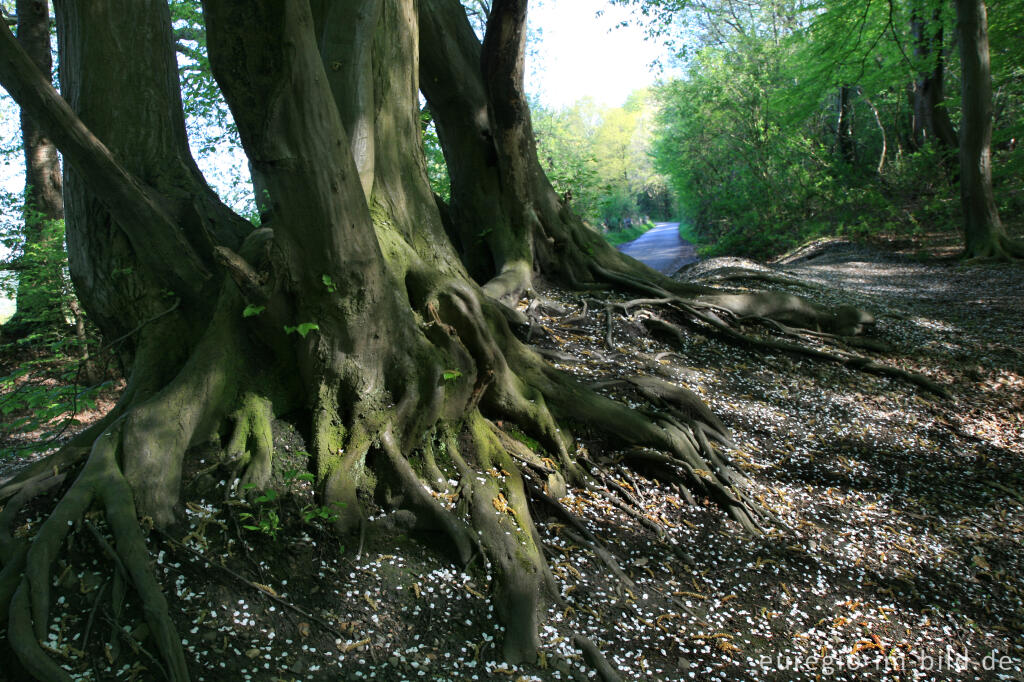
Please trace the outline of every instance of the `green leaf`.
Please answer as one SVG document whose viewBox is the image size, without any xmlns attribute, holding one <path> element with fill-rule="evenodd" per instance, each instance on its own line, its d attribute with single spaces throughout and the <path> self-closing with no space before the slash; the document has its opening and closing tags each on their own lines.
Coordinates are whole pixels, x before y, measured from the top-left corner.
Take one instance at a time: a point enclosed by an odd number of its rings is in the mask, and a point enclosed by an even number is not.
<svg viewBox="0 0 1024 682">
<path fill-rule="evenodd" d="M 316 323 L 309 322 L 305 323 L 302 323 L 295 327 L 285 326 L 284 330 L 286 334 L 291 334 L 297 332 L 304 338 L 307 336 L 310 331 L 319 329 L 319 327 Z"/>
<path fill-rule="evenodd" d="M 336 290 L 335 284 L 330 276 L 325 273 L 322 277 L 322 281 L 329 292 L 334 293 Z"/>
<path fill-rule="evenodd" d="M 446 381 L 453 381 L 459 378 L 463 374 L 457 370 L 447 370 L 443 372 L 443 379 Z"/>
<path fill-rule="evenodd" d="M 258 503 L 269 502 L 273 502 L 277 497 L 277 492 L 271 489 L 264 492 L 264 494 L 254 499 Z"/>
<path fill-rule="evenodd" d="M 258 306 L 250 304 L 251 305 L 247 305 L 243 311 L 243 317 L 246 318 L 256 316 L 262 313 L 266 308 L 265 306 Z"/>
<path fill-rule="evenodd" d="M 298 333 L 304 338 L 307 336 L 310 331 L 315 330 L 319 330 L 319 326 L 315 323 L 308 322 L 300 324 L 297 328 Z"/>
</svg>

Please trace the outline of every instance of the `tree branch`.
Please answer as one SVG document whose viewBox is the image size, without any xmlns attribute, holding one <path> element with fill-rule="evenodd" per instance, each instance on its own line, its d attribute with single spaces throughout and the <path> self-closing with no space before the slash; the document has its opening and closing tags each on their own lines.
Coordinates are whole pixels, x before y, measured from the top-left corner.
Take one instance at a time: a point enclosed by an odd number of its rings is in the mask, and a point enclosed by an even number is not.
<svg viewBox="0 0 1024 682">
<path fill-rule="evenodd" d="M 82 175 L 90 190 L 102 201 L 128 239 L 140 260 L 161 278 L 167 286 L 186 298 L 199 298 L 204 280 L 212 276 L 176 225 L 142 183 L 117 162 L 110 151 L 85 125 L 50 83 L 49 76 L 42 74 L 17 42 L 8 27 L 0 25 L 0 83 L 25 111 L 47 131 L 67 161 Z"/>
</svg>

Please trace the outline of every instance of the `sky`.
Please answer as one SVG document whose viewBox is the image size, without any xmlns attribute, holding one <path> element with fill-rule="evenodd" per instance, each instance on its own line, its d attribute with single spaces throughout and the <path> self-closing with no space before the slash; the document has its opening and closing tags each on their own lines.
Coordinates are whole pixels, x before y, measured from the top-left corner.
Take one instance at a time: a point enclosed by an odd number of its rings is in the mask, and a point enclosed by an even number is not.
<svg viewBox="0 0 1024 682">
<path fill-rule="evenodd" d="M 653 61 L 664 54 L 664 48 L 655 42 L 645 41 L 643 29 L 636 26 L 616 28 L 619 23 L 632 17 L 630 11 L 620 6 L 613 6 L 606 0 L 533 0 L 528 15 L 531 27 L 541 29 L 541 39 L 537 47 L 539 63 L 530 69 L 532 78 L 527 84 L 528 92 L 538 96 L 545 107 L 564 108 L 585 97 L 591 97 L 599 105 L 620 107 L 632 91 L 651 85 L 657 79 L 657 71 L 650 66 Z M 597 18 L 596 13 L 603 10 L 604 14 Z"/>
</svg>

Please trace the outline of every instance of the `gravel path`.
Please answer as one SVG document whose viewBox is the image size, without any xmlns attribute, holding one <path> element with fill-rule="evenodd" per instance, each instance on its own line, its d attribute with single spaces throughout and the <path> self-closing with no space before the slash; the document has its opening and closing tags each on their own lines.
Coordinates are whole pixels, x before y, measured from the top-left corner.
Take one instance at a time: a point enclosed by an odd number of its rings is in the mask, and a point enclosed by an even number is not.
<svg viewBox="0 0 1024 682">
<path fill-rule="evenodd" d="M 664 274 L 671 274 L 688 264 L 697 261 L 696 250 L 694 245 L 681 239 L 679 235 L 679 223 L 658 223 L 656 226 L 634 241 L 619 245 L 619 250 L 654 269 Z"/>
</svg>

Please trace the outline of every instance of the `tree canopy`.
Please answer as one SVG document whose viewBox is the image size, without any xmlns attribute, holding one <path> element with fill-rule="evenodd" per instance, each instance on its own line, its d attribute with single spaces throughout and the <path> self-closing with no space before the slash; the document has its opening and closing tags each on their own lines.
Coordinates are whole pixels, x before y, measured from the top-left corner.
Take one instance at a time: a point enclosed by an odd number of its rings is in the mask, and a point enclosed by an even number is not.
<svg viewBox="0 0 1024 682">
<path fill-rule="evenodd" d="M 651 31 L 675 40 L 687 73 L 661 90 L 662 111 L 657 146 L 659 169 L 670 177 L 695 228 L 722 253 L 775 254 L 814 236 L 945 230 L 958 225 L 969 257 L 1010 258 L 1020 256 L 1020 242 L 1007 237 L 999 217 L 1020 214 L 1019 153 L 1021 92 L 1019 74 L 1024 57 L 1012 32 L 1021 11 L 1012 1 L 991 4 L 990 28 L 985 26 L 985 4 L 911 2 L 877 3 L 836 0 L 797 6 L 785 3 L 697 2 L 683 7 L 671 2 L 632 2 L 649 17 Z M 971 62 L 963 54 L 988 54 Z"/>
</svg>

